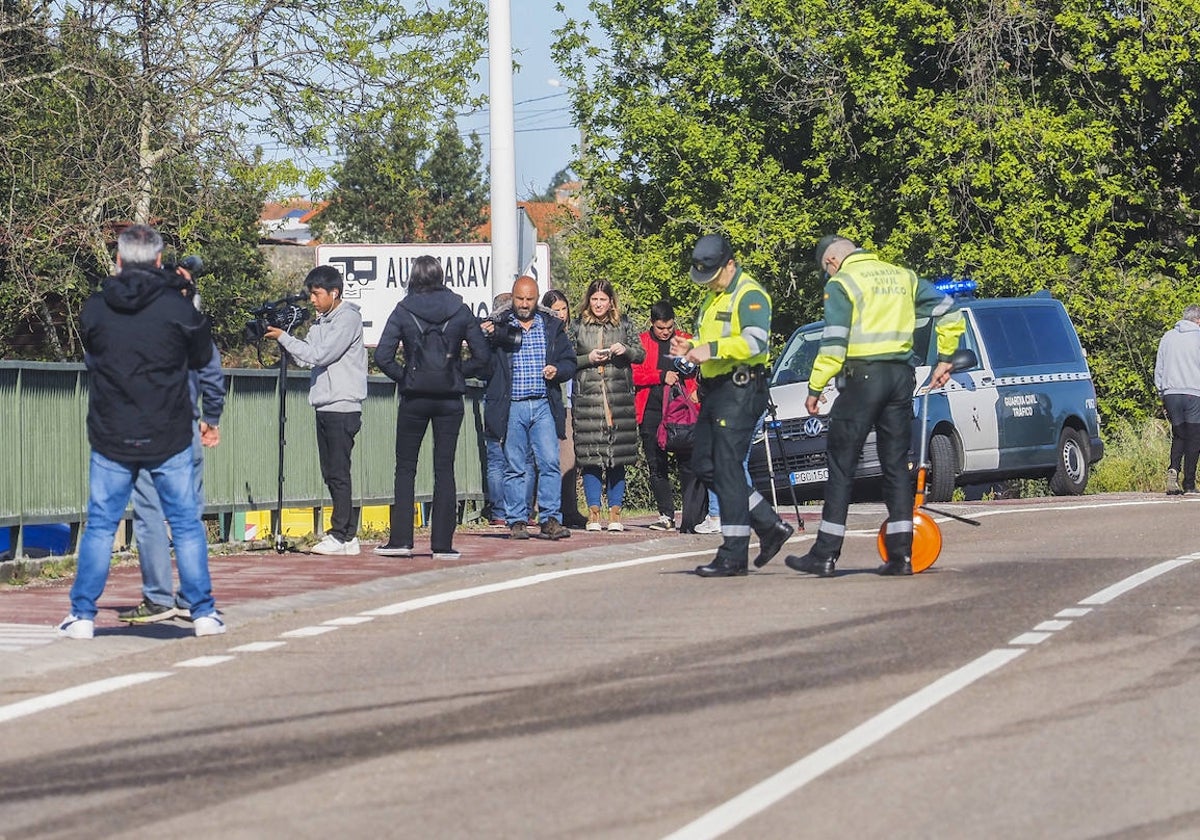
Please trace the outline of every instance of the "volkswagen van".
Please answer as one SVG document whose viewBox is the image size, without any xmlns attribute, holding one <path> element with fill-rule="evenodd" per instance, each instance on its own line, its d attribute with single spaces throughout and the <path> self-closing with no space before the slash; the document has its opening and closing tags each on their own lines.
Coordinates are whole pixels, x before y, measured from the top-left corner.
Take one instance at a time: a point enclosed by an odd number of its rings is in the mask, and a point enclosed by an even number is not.
<svg viewBox="0 0 1200 840">
<path fill-rule="evenodd" d="M 930 393 L 926 443 L 930 466 L 926 498 L 931 501 L 949 501 L 956 486 L 1017 478 L 1048 478 L 1050 491 L 1057 495 L 1083 494 L 1093 465 L 1103 454 L 1095 392 L 1089 367 L 1075 330 L 1062 303 L 1044 292 L 1027 297 L 987 299 L 959 298 L 967 326 L 961 345 L 976 352 L 977 366 L 955 373 L 946 385 Z M 826 448 L 830 409 L 838 394 L 831 382 L 819 416 L 809 416 L 804 406 L 808 390 L 808 379 L 820 344 L 823 322 L 802 326 L 790 337 L 772 370 L 771 393 L 775 416 L 769 413 L 751 451 L 749 466 L 753 482 L 760 492 L 770 494 L 773 475 L 777 499 L 786 504 L 793 489 L 798 499 L 820 498 L 828 475 Z M 916 371 L 918 390 L 936 361 L 936 336 L 928 325 L 914 335 L 914 352 L 920 361 Z M 857 491 L 876 487 L 881 474 L 873 431 L 866 442 L 855 478 Z M 913 453 L 920 449 L 919 401 L 914 393 Z"/>
</svg>

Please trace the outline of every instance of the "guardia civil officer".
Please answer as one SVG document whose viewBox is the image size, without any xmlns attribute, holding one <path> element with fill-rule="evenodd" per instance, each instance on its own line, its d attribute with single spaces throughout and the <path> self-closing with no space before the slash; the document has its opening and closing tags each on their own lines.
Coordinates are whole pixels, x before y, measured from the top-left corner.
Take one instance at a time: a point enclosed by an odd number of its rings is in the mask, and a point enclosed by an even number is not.
<svg viewBox="0 0 1200 840">
<path fill-rule="evenodd" d="M 713 562 L 696 568 L 696 574 L 705 577 L 729 577 L 747 574 L 751 528 L 759 536 L 760 548 L 754 564 L 759 568 L 776 555 L 793 533 L 793 527 L 782 521 L 767 501 L 748 485 L 743 465 L 758 421 L 768 405 L 768 347 L 772 301 L 766 290 L 735 262 L 730 244 L 723 236 L 712 234 L 699 238 L 692 252 L 690 279 L 708 289 L 698 315 L 694 338 L 674 337 L 671 344 L 672 353 L 700 366 L 701 407 L 695 434 L 692 463 L 696 475 L 713 489 L 719 500 L 723 541 Z"/>
<path fill-rule="evenodd" d="M 879 572 L 884 575 L 911 575 L 914 493 L 906 461 L 912 433 L 912 399 L 915 386 L 913 332 L 931 318 L 935 321 L 939 362 L 931 373 L 930 388 L 945 384 L 952 370 L 949 361 L 966 326 L 953 299 L 907 269 L 888 264 L 843 237 L 831 235 L 820 240 L 815 255 L 819 268 L 829 276 L 824 293 L 824 332 L 811 375 L 806 407 L 810 415 L 818 415 L 824 387 L 840 372 L 844 380 L 830 414 L 827 455 L 829 472 L 820 526 L 813 547 L 803 557 L 789 556 L 784 560 L 790 568 L 824 577 L 832 576 L 842 546 L 854 475 L 868 431 L 875 429 L 888 517 L 885 533 L 887 560 Z"/>
</svg>

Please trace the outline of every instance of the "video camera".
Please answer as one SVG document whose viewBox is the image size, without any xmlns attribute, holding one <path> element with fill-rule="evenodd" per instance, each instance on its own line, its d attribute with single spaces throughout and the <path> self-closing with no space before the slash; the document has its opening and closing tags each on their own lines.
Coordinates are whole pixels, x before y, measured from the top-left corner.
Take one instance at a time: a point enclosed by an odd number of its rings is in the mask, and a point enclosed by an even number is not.
<svg viewBox="0 0 1200 840">
<path fill-rule="evenodd" d="M 490 333 L 485 331 L 485 336 L 492 347 L 511 353 L 516 353 L 522 345 L 524 330 L 520 327 L 509 323 L 506 316 L 491 316 L 480 320 L 481 324 L 485 321 L 491 321 L 495 328 Z"/>
<path fill-rule="evenodd" d="M 255 318 L 245 325 L 244 334 L 248 342 L 258 343 L 264 338 L 268 329 L 274 327 L 289 333 L 306 321 L 309 315 L 308 309 L 298 305 L 309 297 L 303 293 L 294 293 L 278 300 L 267 302 L 250 312 Z"/>
<path fill-rule="evenodd" d="M 163 262 L 162 269 L 168 276 L 168 285 L 184 292 L 189 298 L 196 293 L 196 279 L 206 271 L 202 258 L 197 255 L 190 255 L 175 262 Z M 180 269 L 186 271 L 190 277 L 186 277 L 179 273 Z"/>
</svg>

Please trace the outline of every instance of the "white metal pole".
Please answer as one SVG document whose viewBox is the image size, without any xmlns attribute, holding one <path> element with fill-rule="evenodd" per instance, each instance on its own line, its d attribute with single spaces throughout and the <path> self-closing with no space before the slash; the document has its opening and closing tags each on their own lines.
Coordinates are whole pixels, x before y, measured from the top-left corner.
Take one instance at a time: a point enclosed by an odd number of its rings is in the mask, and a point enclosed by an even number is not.
<svg viewBox="0 0 1200 840">
<path fill-rule="evenodd" d="M 509 0 L 489 0 L 489 88 L 490 110 L 490 189 L 492 294 L 510 291 L 518 273 L 518 247 L 512 69 L 511 20 Z"/>
</svg>

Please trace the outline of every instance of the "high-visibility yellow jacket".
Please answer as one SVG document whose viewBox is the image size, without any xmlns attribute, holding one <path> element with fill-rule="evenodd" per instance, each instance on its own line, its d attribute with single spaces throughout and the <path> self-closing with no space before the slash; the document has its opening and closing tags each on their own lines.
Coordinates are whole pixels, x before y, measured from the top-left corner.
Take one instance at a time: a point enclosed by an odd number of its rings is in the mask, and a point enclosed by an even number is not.
<svg viewBox="0 0 1200 840">
<path fill-rule="evenodd" d="M 932 318 L 935 322 L 939 360 L 948 360 L 955 350 L 965 329 L 963 316 L 953 299 L 909 270 L 883 262 L 875 254 L 860 250 L 847 255 L 838 271 L 826 284 L 824 297 L 825 323 L 820 349 L 809 380 L 809 394 L 818 395 L 849 359 L 913 361 L 913 332 Z"/>
<path fill-rule="evenodd" d="M 711 358 L 701 365 L 701 376 L 709 378 L 729 373 L 740 365 L 766 365 L 769 360 L 768 348 L 771 323 L 771 298 L 764 288 L 748 273 L 739 267 L 734 277 L 724 291 L 709 291 L 701 304 L 692 345 L 710 344 Z"/>
</svg>

